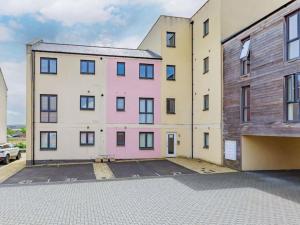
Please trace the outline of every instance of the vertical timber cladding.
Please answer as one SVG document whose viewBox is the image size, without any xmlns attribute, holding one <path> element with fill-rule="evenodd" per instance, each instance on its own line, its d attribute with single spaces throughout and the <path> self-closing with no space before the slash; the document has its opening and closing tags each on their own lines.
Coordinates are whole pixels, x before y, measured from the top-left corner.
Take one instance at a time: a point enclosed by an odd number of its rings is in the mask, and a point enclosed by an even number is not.
<svg viewBox="0 0 300 225">
<path fill-rule="evenodd" d="M 242 170 L 242 153 L 241 136 L 248 136 L 300 137 L 300 127 L 297 123 L 291 124 L 287 124 L 285 120 L 285 108 L 284 77 L 290 74 L 300 72 L 300 60 L 295 60 L 291 62 L 286 62 L 285 51 L 286 46 L 285 41 L 285 16 L 300 8 L 300 2 L 295 2 L 229 40 L 223 43 L 224 64 L 223 73 L 224 91 L 223 95 L 224 149 L 227 141 L 236 141 L 236 160 L 229 160 L 224 156 L 224 165 Z M 251 56 L 251 71 L 249 76 L 241 77 L 241 66 L 240 57 L 242 46 L 242 40 L 250 36 L 251 38 L 250 54 Z M 250 103 L 251 107 L 250 111 L 251 119 L 248 123 L 241 122 L 241 89 L 245 86 L 250 86 Z"/>
</svg>

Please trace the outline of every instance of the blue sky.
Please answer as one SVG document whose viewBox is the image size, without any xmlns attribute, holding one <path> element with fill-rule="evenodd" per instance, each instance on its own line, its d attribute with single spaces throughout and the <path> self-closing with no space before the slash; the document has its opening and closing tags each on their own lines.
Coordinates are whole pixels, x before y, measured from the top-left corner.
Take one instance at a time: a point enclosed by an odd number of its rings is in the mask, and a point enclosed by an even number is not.
<svg viewBox="0 0 300 225">
<path fill-rule="evenodd" d="M 41 39 L 52 42 L 83 44 L 106 46 L 123 47 L 136 48 L 140 42 L 157 19 L 161 14 L 187 17 L 191 17 L 203 3 L 205 0 L 91 0 L 0 0 L 0 64 L 9 90 L 8 95 L 8 124 L 25 124 L 26 109 L 25 108 L 25 69 L 26 65 L 25 60 L 25 44 L 36 39 Z"/>
</svg>

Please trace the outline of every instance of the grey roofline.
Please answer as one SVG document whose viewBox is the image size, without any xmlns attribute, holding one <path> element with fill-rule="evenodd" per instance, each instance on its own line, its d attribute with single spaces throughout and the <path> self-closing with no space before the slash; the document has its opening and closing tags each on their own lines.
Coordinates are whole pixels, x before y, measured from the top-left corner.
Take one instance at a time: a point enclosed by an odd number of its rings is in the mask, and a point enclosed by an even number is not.
<svg viewBox="0 0 300 225">
<path fill-rule="evenodd" d="M 5 88 L 6 86 L 6 91 L 8 91 L 8 89 L 5 79 L 4 80 L 4 75 L 3 75 L 1 67 L 0 68 L 0 77 L 2 77 L 2 79 L 4 82 Z"/>
<path fill-rule="evenodd" d="M 138 46 L 138 50 L 139 48 L 146 38 L 151 32 L 162 17 L 167 17 L 178 18 L 183 19 L 190 20 L 190 18 L 184 17 L 172 16 L 164 15 L 160 15 L 156 21 L 151 27 L 143 39 Z"/>
<path fill-rule="evenodd" d="M 43 52 L 69 54 L 76 54 L 89 55 L 93 55 L 111 57 L 140 58 L 145 59 L 162 60 L 162 57 L 158 54 L 150 50 L 144 50 L 129 48 L 106 47 L 91 45 L 68 44 L 64 43 L 59 43 L 45 42 L 42 40 L 38 40 L 40 41 L 34 41 L 26 45 L 32 46 L 32 51 L 35 52 Z M 66 51 L 62 51 L 44 50 L 34 49 L 35 45 L 36 46 L 40 44 L 59 45 L 64 46 L 68 46 L 73 47 L 71 46 L 80 47 L 94 48 L 105 49 L 124 50 L 128 50 L 137 51 L 147 52 L 153 56 L 151 57 L 143 56 L 139 56 L 121 55 L 123 54 L 117 55 L 111 54 L 91 53 L 71 52 Z"/>
</svg>

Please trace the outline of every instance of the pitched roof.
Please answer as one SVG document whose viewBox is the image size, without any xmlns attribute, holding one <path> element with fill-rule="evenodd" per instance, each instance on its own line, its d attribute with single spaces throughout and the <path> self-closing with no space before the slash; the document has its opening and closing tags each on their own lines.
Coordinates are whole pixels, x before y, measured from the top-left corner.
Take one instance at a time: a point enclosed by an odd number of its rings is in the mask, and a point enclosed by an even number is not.
<svg viewBox="0 0 300 225">
<path fill-rule="evenodd" d="M 32 45 L 32 49 L 33 51 L 42 52 L 50 52 L 61 53 L 74 54 L 95 55 L 99 56 L 120 57 L 139 58 L 154 59 L 162 59 L 161 56 L 149 50 L 143 50 L 123 48 L 104 47 L 94 46 L 81 45 L 67 44 L 53 43 L 49 43 L 41 41 L 37 42 L 36 42 Z"/>
<path fill-rule="evenodd" d="M 2 79 L 6 88 L 7 91 L 8 89 L 8 88 L 5 81 L 1 68 L 0 69 L 0 79 Z"/>
</svg>

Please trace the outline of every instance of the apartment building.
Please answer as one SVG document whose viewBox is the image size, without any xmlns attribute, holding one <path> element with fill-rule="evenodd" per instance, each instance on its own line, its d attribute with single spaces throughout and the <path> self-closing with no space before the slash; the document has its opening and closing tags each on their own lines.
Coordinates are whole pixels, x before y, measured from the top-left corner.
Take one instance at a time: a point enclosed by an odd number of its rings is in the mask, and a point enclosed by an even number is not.
<svg viewBox="0 0 300 225">
<path fill-rule="evenodd" d="M 300 0 L 290 2 L 290 3 L 224 41 L 223 45 L 224 51 L 224 141 L 225 154 L 224 159 L 225 165 L 242 170 L 261 170 L 300 169 L 300 87 L 300 43 Z"/>
<path fill-rule="evenodd" d="M 176 146 L 178 150 L 176 156 L 183 156 L 199 158 L 217 164 L 223 164 L 222 117 L 222 64 L 223 62 L 221 41 L 230 36 L 264 16 L 270 13 L 289 1 L 287 0 L 267 0 L 263 1 L 257 0 L 248 1 L 244 0 L 228 0 L 224 1 L 216 0 L 209 0 L 190 18 L 184 18 L 165 16 L 161 16 L 154 25 L 144 39 L 138 48 L 141 49 L 149 49 L 159 53 L 162 57 L 162 69 L 161 73 L 165 75 L 161 85 L 162 92 L 161 99 L 174 98 L 176 103 L 176 110 L 185 109 L 180 113 L 162 118 L 162 123 L 170 126 L 161 133 L 163 139 L 173 127 L 173 130 L 181 139 Z M 167 80 L 169 71 L 176 71 L 176 79 L 171 82 Z M 177 70 L 170 68 L 170 65 Z"/>
<path fill-rule="evenodd" d="M 74 161 L 93 160 L 104 155 L 110 155 L 116 159 L 137 158 L 155 158 L 160 157 L 160 133 L 156 126 L 160 121 L 160 71 L 161 57 L 153 52 L 131 49 L 102 48 L 100 47 L 47 43 L 40 41 L 27 45 L 27 113 L 28 149 L 27 156 L 28 164 L 56 161 Z"/>
<path fill-rule="evenodd" d="M 5 143 L 7 140 L 7 91 L 8 91 L 7 87 L 1 68 L 0 69 L 0 143 Z"/>
</svg>

